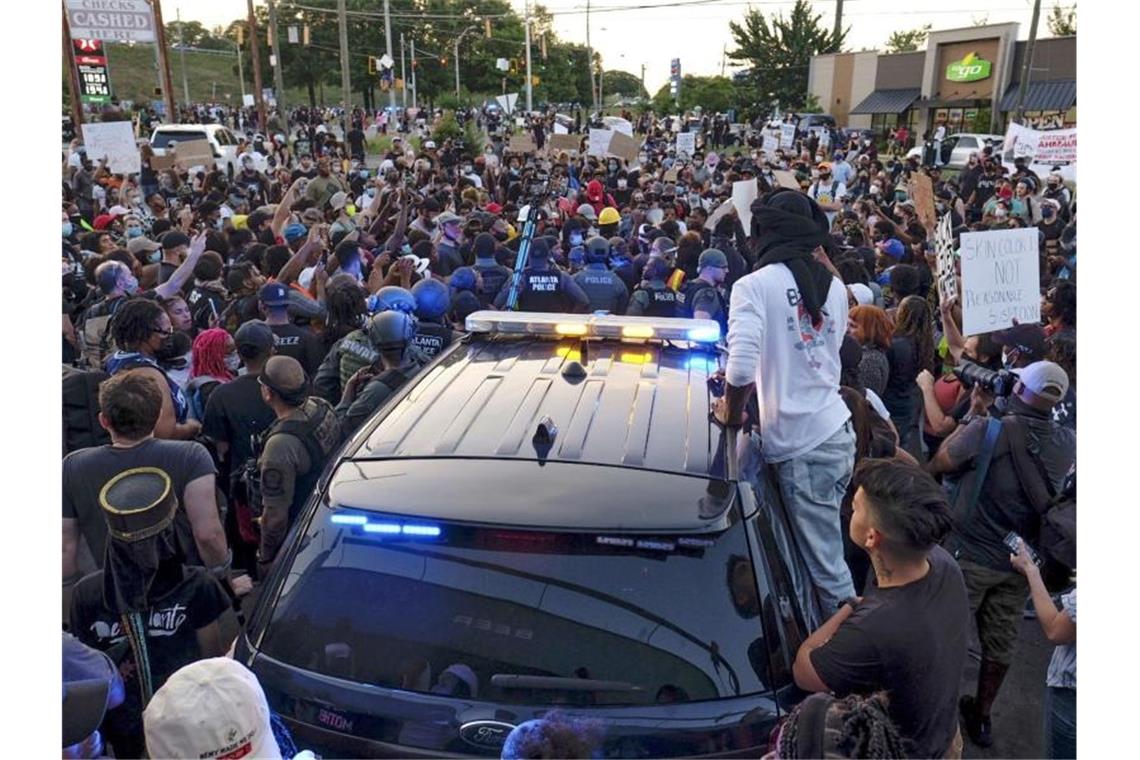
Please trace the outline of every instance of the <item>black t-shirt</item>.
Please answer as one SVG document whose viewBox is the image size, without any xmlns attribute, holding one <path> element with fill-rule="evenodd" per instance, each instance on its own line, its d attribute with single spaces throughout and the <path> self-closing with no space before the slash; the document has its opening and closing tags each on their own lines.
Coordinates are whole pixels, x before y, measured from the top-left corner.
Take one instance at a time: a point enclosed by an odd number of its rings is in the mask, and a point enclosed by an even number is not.
<svg viewBox="0 0 1140 760">
<path fill-rule="evenodd" d="M 231 605 L 228 595 L 209 572 L 200 567 L 183 567 L 178 570 L 180 577 L 169 582 L 168 591 L 160 594 L 152 593 L 153 605 L 144 617 L 147 653 L 150 665 L 153 690 L 157 691 L 175 671 L 203 657 L 195 632 L 218 619 Z M 98 571 L 85 577 L 76 585 L 71 599 L 70 618 L 71 632 L 83 643 L 100 651 L 112 651 L 116 660 L 126 640 L 120 616 L 105 608 L 103 601 L 104 572 Z M 133 652 L 128 645 L 117 664 L 127 693 L 123 704 L 106 714 L 103 727 L 118 757 L 141 757 L 143 749 L 142 709 L 137 664 Z"/>
<path fill-rule="evenodd" d="M 202 444 L 192 441 L 171 441 L 151 438 L 129 448 L 120 448 L 109 445 L 80 449 L 69 454 L 62 460 L 62 518 L 76 519 L 81 533 L 87 542 L 97 566 L 102 567 L 107 539 L 107 527 L 99 501 L 99 494 L 104 485 L 119 473 L 138 467 L 158 467 L 171 477 L 172 488 L 180 503 L 174 522 L 179 542 L 189 564 L 201 564 L 185 507 L 184 491 L 189 483 L 201 477 L 215 474 L 216 470 L 210 454 Z"/>
<path fill-rule="evenodd" d="M 262 400 L 257 377 L 253 375 L 243 375 L 218 388 L 211 394 L 207 403 L 203 425 L 203 434 L 214 440 L 227 442 L 230 448 L 227 458 L 227 477 L 234 467 L 241 467 L 253 454 L 252 437 L 264 431 L 275 419 L 274 413 Z"/>
<path fill-rule="evenodd" d="M 958 696 L 966 655 L 969 620 L 969 607 L 962 574 L 956 561 L 944 549 L 936 546 L 930 551 L 928 575 L 905 586 L 879 589 L 873 573 L 869 578 L 863 601 L 828 642 L 810 654 L 811 663 L 822 681 L 840 698 L 853 693 L 867 695 L 885 689 L 890 697 L 889 713 L 902 735 L 914 743 L 909 754 L 913 757 L 942 758 L 958 727 Z"/>
<path fill-rule="evenodd" d="M 225 310 L 227 303 L 224 293 L 211 287 L 195 286 L 190 292 L 187 298 L 187 303 L 191 313 L 192 323 L 197 330 L 209 329 L 211 320 L 217 320 Z"/>
<path fill-rule="evenodd" d="M 364 145 L 365 141 L 365 133 L 358 128 L 353 128 L 347 133 L 346 138 L 351 150 L 355 154 L 363 154 L 365 151 Z"/>
<path fill-rule="evenodd" d="M 881 397 L 892 417 L 901 416 L 918 411 L 916 398 L 919 391 L 915 379 L 923 367 L 914 339 L 908 336 L 896 336 L 892 340 L 887 353 L 889 365 L 889 373 L 887 385 Z"/>
<path fill-rule="evenodd" d="M 297 360 L 311 379 L 315 374 L 324 358 L 325 350 L 320 340 L 311 330 L 291 324 L 272 325 L 271 329 L 275 336 L 277 354 L 291 357 Z"/>
<path fill-rule="evenodd" d="M 973 207 L 980 210 L 986 202 L 994 195 L 996 182 L 999 177 L 997 174 L 989 175 L 983 173 L 977 180 L 975 188 L 975 199 Z"/>
</svg>

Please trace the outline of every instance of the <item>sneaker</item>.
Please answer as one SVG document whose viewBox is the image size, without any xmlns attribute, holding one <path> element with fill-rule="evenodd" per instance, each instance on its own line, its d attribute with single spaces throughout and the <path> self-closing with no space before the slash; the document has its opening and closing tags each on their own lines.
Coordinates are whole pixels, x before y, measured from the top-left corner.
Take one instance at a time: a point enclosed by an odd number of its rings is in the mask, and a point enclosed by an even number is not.
<svg viewBox="0 0 1140 760">
<path fill-rule="evenodd" d="M 974 744 L 985 749 L 993 745 L 992 733 L 992 722 L 989 716 L 982 717 L 977 714 L 974 696 L 965 695 L 960 698 L 959 706 L 966 732 Z"/>
</svg>

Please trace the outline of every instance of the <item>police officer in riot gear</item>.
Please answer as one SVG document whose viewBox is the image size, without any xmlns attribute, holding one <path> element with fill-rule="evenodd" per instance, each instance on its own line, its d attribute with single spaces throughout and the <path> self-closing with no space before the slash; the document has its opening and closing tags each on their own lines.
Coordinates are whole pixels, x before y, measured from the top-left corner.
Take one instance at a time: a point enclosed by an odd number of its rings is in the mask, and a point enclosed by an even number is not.
<svg viewBox="0 0 1140 760">
<path fill-rule="evenodd" d="M 624 314 L 629 300 L 629 290 L 620 277 L 608 268 L 607 263 L 610 252 L 609 242 L 604 237 L 596 236 L 586 241 L 585 252 L 586 267 L 574 275 L 573 279 L 589 297 L 591 311 L 603 311 L 613 314 Z"/>
<path fill-rule="evenodd" d="M 728 257 L 719 249 L 711 248 L 702 252 L 698 261 L 698 277 L 686 283 L 681 290 L 686 316 L 702 319 L 712 319 L 720 324 L 722 336 L 727 335 L 727 325 L 728 305 L 722 291 L 722 287 L 728 272 Z"/>
<path fill-rule="evenodd" d="M 665 258 L 653 257 L 647 261 L 644 271 L 645 280 L 632 294 L 626 314 L 631 316 L 684 317 L 683 303 L 677 292 L 673 290 L 665 283 L 673 268 Z"/>
<path fill-rule="evenodd" d="M 415 299 L 416 305 L 415 315 L 417 319 L 417 325 L 413 343 L 428 359 L 434 358 L 454 340 L 454 334 L 447 322 L 447 315 L 452 307 L 448 285 L 439 280 L 430 278 L 421 280 L 412 287 L 411 292 Z"/>
<path fill-rule="evenodd" d="M 584 313 L 589 309 L 589 299 L 584 291 L 570 276 L 553 265 L 549 260 L 550 252 L 549 245 L 542 237 L 531 241 L 530 252 L 531 265 L 522 271 L 518 299 L 519 311 L 565 313 L 569 312 Z M 495 299 L 495 307 L 501 309 L 506 306 L 511 284 L 509 279 Z"/>
<path fill-rule="evenodd" d="M 366 327 L 370 344 L 376 347 L 377 361 L 360 369 L 346 382 L 344 396 L 335 410 L 343 429 L 350 435 L 427 363 L 428 359 L 414 346 L 417 324 L 415 316 L 399 311 L 386 311 L 373 316 Z"/>
</svg>

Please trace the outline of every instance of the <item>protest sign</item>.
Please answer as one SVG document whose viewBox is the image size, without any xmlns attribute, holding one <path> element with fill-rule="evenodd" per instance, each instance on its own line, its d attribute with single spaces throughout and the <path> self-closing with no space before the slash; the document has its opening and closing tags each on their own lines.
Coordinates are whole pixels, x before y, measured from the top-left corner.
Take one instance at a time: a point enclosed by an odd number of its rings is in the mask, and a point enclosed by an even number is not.
<svg viewBox="0 0 1140 760">
<path fill-rule="evenodd" d="M 255 98 L 253 94 L 247 93 L 242 95 L 243 106 L 248 107 L 253 107 L 255 104 Z"/>
<path fill-rule="evenodd" d="M 921 173 L 914 173 L 908 184 L 908 191 L 911 198 L 914 202 L 919 220 L 928 233 L 932 233 L 937 222 L 932 184 L 929 176 Z"/>
<path fill-rule="evenodd" d="M 715 228 L 720 219 L 729 213 L 734 209 L 734 203 L 730 200 L 726 200 L 719 205 L 709 216 L 705 224 L 706 228 L 711 229 Z"/>
<path fill-rule="evenodd" d="M 1008 128 L 1002 145 L 1003 161 L 1012 164 L 1016 158 L 1025 158 L 1030 164 L 1070 164 L 1076 162 L 1077 142 L 1077 132 L 1076 128 L 1044 131 L 1033 130 L 1012 122 Z"/>
<path fill-rule="evenodd" d="M 602 129 L 590 129 L 589 134 L 588 147 L 587 151 L 588 155 L 604 158 L 608 152 L 611 140 L 614 134 L 614 130 Z"/>
<path fill-rule="evenodd" d="M 1040 296 L 1038 230 L 1034 228 L 962 233 L 960 251 L 962 278 L 963 335 L 970 336 L 1011 327 L 1015 317 L 1020 323 L 1037 324 L 1040 320 Z"/>
<path fill-rule="evenodd" d="M 121 122 L 90 123 L 82 124 L 83 141 L 87 155 L 94 163 L 106 157 L 109 171 L 116 174 L 139 173 L 141 166 L 139 152 L 131 122 L 122 120 Z"/>
<path fill-rule="evenodd" d="M 535 152 L 537 148 L 532 135 L 528 134 L 523 134 L 511 136 L 508 145 L 510 152 L 522 154 Z"/>
<path fill-rule="evenodd" d="M 568 134 L 568 128 L 560 123 L 555 122 L 553 126 L 553 134 L 559 135 L 563 135 Z"/>
<path fill-rule="evenodd" d="M 670 183 L 674 183 L 678 181 L 679 174 L 677 169 L 669 169 L 664 173 L 663 178 L 663 182 Z"/>
<path fill-rule="evenodd" d="M 639 144 L 637 140 L 620 132 L 613 132 L 611 140 L 608 148 L 608 152 L 623 159 L 628 163 L 632 164 L 637 161 L 639 154 Z"/>
<path fill-rule="evenodd" d="M 958 287 L 954 264 L 952 223 L 950 213 L 945 213 L 939 222 L 934 236 L 935 251 L 940 302 L 945 303 L 950 299 L 958 295 Z"/>
<path fill-rule="evenodd" d="M 800 183 L 796 180 L 794 172 L 783 170 L 773 170 L 772 174 L 780 187 L 797 190 L 801 190 Z"/>
<path fill-rule="evenodd" d="M 676 137 L 676 153 L 678 157 L 691 158 L 695 150 L 695 133 L 689 132 L 679 133 Z"/>
<path fill-rule="evenodd" d="M 580 150 L 580 145 L 581 141 L 579 135 L 559 134 L 557 133 L 549 136 L 548 143 L 551 149 L 555 151 L 565 151 L 576 152 Z"/>
<path fill-rule="evenodd" d="M 182 166 L 188 169 L 195 166 L 202 166 L 211 168 L 215 165 L 215 161 L 211 144 L 206 140 L 198 139 L 177 142 L 175 149 Z"/>
<path fill-rule="evenodd" d="M 178 159 L 176 151 L 172 150 L 167 150 L 164 156 L 155 154 L 150 160 L 150 166 L 153 171 L 165 171 L 173 168 Z"/>
<path fill-rule="evenodd" d="M 763 137 L 762 149 L 769 157 L 773 156 L 779 147 L 779 141 L 777 137 L 766 133 Z"/>
<path fill-rule="evenodd" d="M 790 148 L 794 146 L 796 128 L 794 124 L 780 124 L 780 147 L 786 148 Z"/>
<path fill-rule="evenodd" d="M 749 232 L 752 214 L 751 205 L 758 195 L 758 183 L 753 179 L 733 182 L 732 203 L 742 224 L 745 231 Z"/>
</svg>

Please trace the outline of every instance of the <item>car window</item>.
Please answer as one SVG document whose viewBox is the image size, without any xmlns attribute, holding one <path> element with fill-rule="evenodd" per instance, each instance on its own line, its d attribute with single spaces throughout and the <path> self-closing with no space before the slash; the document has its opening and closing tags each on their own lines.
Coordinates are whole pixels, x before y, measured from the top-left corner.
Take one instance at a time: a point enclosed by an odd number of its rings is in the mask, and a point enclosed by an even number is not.
<svg viewBox="0 0 1140 760">
<path fill-rule="evenodd" d="M 517 704 L 619 705 L 722 698 L 764 691 L 769 671 L 759 598 L 741 520 L 719 534 L 651 536 L 484 528 L 454 523 L 418 524 L 419 536 L 402 534 L 398 519 L 366 512 L 370 528 L 332 523 L 332 515 L 353 515 L 321 507 L 291 565 L 261 646 L 266 655 L 301 668 L 368 684 Z"/>
<path fill-rule="evenodd" d="M 977 139 L 969 136 L 962 136 L 957 143 L 957 147 L 962 148 L 967 148 L 972 149 L 977 147 Z"/>
<path fill-rule="evenodd" d="M 208 139 L 205 130 L 163 130 L 159 129 L 153 136 L 151 142 L 152 146 L 156 148 L 168 148 L 172 143 L 185 142 Z"/>
</svg>

